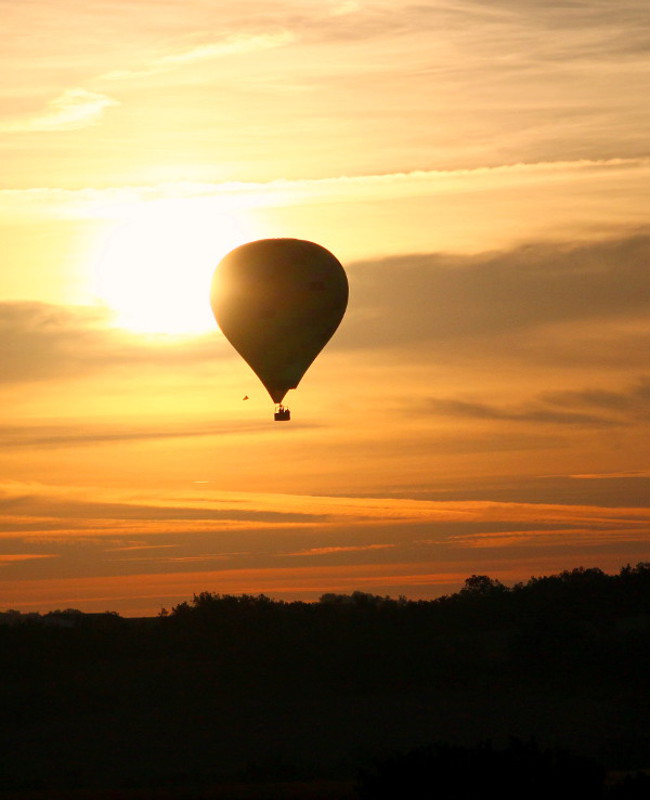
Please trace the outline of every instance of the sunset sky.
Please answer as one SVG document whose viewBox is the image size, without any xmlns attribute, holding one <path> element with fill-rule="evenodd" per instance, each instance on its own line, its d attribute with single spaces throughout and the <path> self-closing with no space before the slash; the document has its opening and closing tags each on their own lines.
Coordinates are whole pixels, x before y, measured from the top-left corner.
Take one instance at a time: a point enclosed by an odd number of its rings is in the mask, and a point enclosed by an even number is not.
<svg viewBox="0 0 650 800">
<path fill-rule="evenodd" d="M 508 583 L 584 565 L 612 571 L 650 558 L 650 19 L 649 0 L 434 0 L 430 2 L 326 0 L 56 0 L 0 0 L 0 246 L 0 395 L 0 610 L 47 611 L 65 607 L 149 616 L 203 591 L 313 600 L 325 592 L 367 592 L 429 599 L 455 590 L 474 572 Z M 350 303 L 343 324 L 288 400 L 292 422 L 274 424 L 272 402 L 258 380 L 220 333 L 209 309 L 209 284 L 216 264 L 234 245 L 275 236 L 311 239 L 332 251 L 344 265 L 350 282 Z"/>
</svg>

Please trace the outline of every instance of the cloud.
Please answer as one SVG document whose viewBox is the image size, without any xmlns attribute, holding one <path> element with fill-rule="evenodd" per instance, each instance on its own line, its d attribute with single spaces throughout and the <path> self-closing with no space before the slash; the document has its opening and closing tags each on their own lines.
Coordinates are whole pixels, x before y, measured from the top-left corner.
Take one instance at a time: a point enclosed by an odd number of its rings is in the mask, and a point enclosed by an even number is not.
<svg viewBox="0 0 650 800">
<path fill-rule="evenodd" d="M 323 523 L 327 521 L 328 514 L 303 507 L 286 510 L 276 503 L 271 508 L 263 502 L 257 505 L 253 496 L 253 502 L 245 506 L 226 499 L 210 503 L 192 502 L 188 500 L 172 503 L 151 498 L 146 501 L 138 501 L 123 495 L 114 498 L 99 491 L 95 497 L 73 490 L 62 493 L 43 487 L 27 494 L 17 495 L 5 490 L 0 495 L 0 507 L 5 511 L 5 519 L 0 524 L 0 531 L 7 533 L 13 531 L 15 520 L 21 517 L 37 518 L 46 523 L 56 519 L 63 527 L 78 519 L 90 529 L 95 528 L 94 522 L 101 523 L 96 529 L 99 533 L 104 532 L 118 521 L 154 521 L 172 527 L 170 523 L 195 524 L 198 530 L 203 530 L 206 525 L 214 528 L 223 523 L 226 528 L 228 523 L 267 527 L 279 525 Z"/>
<path fill-rule="evenodd" d="M 142 492 L 135 496 L 127 490 L 63 487 L 8 482 L 0 487 L 0 501 L 4 514 L 3 529 L 8 533 L 17 518 L 59 519 L 64 525 L 76 519 L 92 528 L 95 521 L 105 523 L 118 520 L 147 520 L 159 522 L 158 534 L 172 529 L 166 527 L 173 521 L 197 525 L 196 531 L 206 530 L 201 523 L 241 522 L 252 531 L 280 525 L 289 529 L 293 524 L 302 530 L 352 526 L 369 530 L 378 528 L 401 530 L 401 526 L 438 526 L 443 532 L 448 527 L 469 524 L 532 522 L 536 525 L 573 525 L 610 526 L 616 524 L 647 526 L 650 508 L 607 507 L 553 503 L 414 499 L 410 498 L 272 494 L 202 491 L 160 495 L 155 492 Z"/>
<path fill-rule="evenodd" d="M 617 391 L 598 389 L 590 389 L 556 392 L 547 392 L 541 395 L 540 399 L 544 402 L 563 408 L 572 409 L 592 408 L 608 414 L 616 414 L 623 418 L 646 421 L 650 419 L 650 376 L 636 382 L 623 391 Z"/>
<path fill-rule="evenodd" d="M 69 307 L 39 303 L 17 302 L 13 303 L 0 303 L 0 335 L 4 344 L 0 351 L 0 385 L 33 381 L 62 380 L 84 376 L 112 367 L 134 365 L 153 367 L 162 365 L 183 364 L 217 358 L 229 352 L 222 338 L 211 336 L 173 339 L 137 337 L 111 327 L 111 318 L 104 309 L 92 307 Z"/>
<path fill-rule="evenodd" d="M 625 54 L 643 56 L 643 44 L 647 44 L 647 7 L 642 0 L 624 0 L 615 8 L 605 1 L 569 3 L 538 0 L 497 0 L 487 6 L 479 0 L 453 0 L 445 3 L 421 4 L 408 3 L 402 11 L 405 26 L 412 30 L 439 31 L 441 21 L 446 19 L 453 41 L 475 44 L 475 53 L 468 52 L 468 56 L 479 58 L 488 51 L 500 47 L 502 58 L 497 68 L 514 70 L 528 64 L 528 72 L 538 70 L 548 64 L 554 65 L 556 69 L 564 63 L 579 63 L 584 60 L 599 62 L 601 67 Z M 463 21 L 469 29 L 464 30 Z"/>
<path fill-rule="evenodd" d="M 0 447 L 5 451 L 16 449 L 33 449 L 37 450 L 84 447 L 98 445 L 125 444 L 132 442 L 141 442 L 216 436 L 240 436 L 253 433 L 256 437 L 272 432 L 258 424 L 244 425 L 233 422 L 221 425 L 207 423 L 183 425 L 152 426 L 144 422 L 140 425 L 88 423 L 80 422 L 65 424 L 48 424 L 6 425 L 0 426 Z"/>
<path fill-rule="evenodd" d="M 640 181 L 650 178 L 650 158 L 608 158 L 523 162 L 457 169 L 424 169 L 376 174 L 342 175 L 309 179 L 277 179 L 265 182 L 230 181 L 217 183 L 184 181 L 168 182 L 144 186 L 122 186 L 103 188 L 64 189 L 47 187 L 34 187 L 27 189 L 0 189 L 0 212 L 5 216 L 34 214 L 70 218 L 112 218 L 131 213 L 138 204 L 188 199 L 220 202 L 221 209 L 246 209 L 300 204 L 351 203 L 439 196 L 520 189 L 576 179 L 584 182 L 593 179 L 602 190 L 602 182 L 628 176 Z"/>
<path fill-rule="evenodd" d="M 108 547 L 106 549 L 107 552 L 121 552 L 144 551 L 149 551 L 153 550 L 175 548 L 179 546 L 178 544 L 147 544 L 139 543 L 137 544 L 132 544 Z"/>
<path fill-rule="evenodd" d="M 58 557 L 54 554 L 33 554 L 17 553 L 15 554 L 0 554 L 0 567 L 20 562 L 36 559 L 53 558 Z"/>
<path fill-rule="evenodd" d="M 434 488 L 424 484 L 391 491 L 390 496 L 415 499 L 445 501 L 466 501 L 487 500 L 509 503 L 520 503 L 532 500 L 547 505 L 590 506 L 641 508 L 648 505 L 650 494 L 650 470 L 640 471 L 632 473 L 548 474 L 523 474 L 495 476 L 472 477 L 471 482 L 457 482 L 453 476 L 446 480 L 438 479 Z M 498 436 L 503 439 L 506 434 L 502 431 Z"/>
<path fill-rule="evenodd" d="M 625 540 L 626 544 L 647 542 L 647 532 L 644 528 L 619 526 L 610 528 L 594 526 L 583 528 L 560 528 L 549 530 L 532 528 L 523 530 L 494 532 L 452 536 L 450 541 L 455 547 L 476 549 L 509 548 L 515 546 L 538 547 L 557 547 L 568 548 L 574 546 L 596 546 L 600 544 L 608 545 L 617 539 Z"/>
<path fill-rule="evenodd" d="M 632 320 L 638 320 L 638 329 L 628 331 L 629 337 L 637 336 L 646 349 L 637 350 L 639 364 L 643 364 L 650 344 L 650 331 L 646 323 L 650 309 L 650 271 L 647 266 L 650 235 L 642 235 L 578 245 L 533 244 L 512 250 L 471 256 L 417 255 L 360 262 L 350 267 L 351 285 L 350 312 L 333 343 L 334 347 L 395 348 L 401 350 L 407 343 L 419 357 L 435 343 L 438 355 L 453 343 L 455 353 L 462 340 L 482 353 L 491 344 L 502 349 L 506 340 L 510 352 L 518 352 L 528 341 L 527 336 L 544 331 L 546 355 L 540 346 L 535 358 L 563 359 L 563 349 L 571 350 L 571 339 L 564 334 L 563 325 L 591 326 L 592 348 L 610 325 L 611 335 L 622 341 Z M 635 355 L 619 345 L 616 356 L 634 359 Z M 553 341 L 554 328 L 562 330 L 562 341 Z"/>
<path fill-rule="evenodd" d="M 609 411 L 637 414 L 646 418 L 650 412 L 650 377 L 636 383 L 623 392 L 619 392 L 594 389 L 589 389 L 578 391 L 549 392 L 544 395 L 544 399 L 557 405 L 569 407 L 582 406 L 593 407 Z"/>
<path fill-rule="evenodd" d="M 335 6 L 331 11 L 331 15 L 336 17 L 340 16 L 344 16 L 355 13 L 361 10 L 361 4 L 355 0 L 345 0 L 345 1 Z"/>
<path fill-rule="evenodd" d="M 245 592 L 273 591 L 283 597 L 364 588 L 383 594 L 415 587 L 422 596 L 435 596 L 439 582 L 451 582 L 462 568 L 461 579 L 475 570 L 474 550 L 481 548 L 482 570 L 499 578 L 508 573 L 514 581 L 527 579 L 533 570 L 569 568 L 584 562 L 585 554 L 599 555 L 599 564 L 617 568 L 635 555 L 643 558 L 650 508 L 569 505 L 535 502 L 508 502 L 285 495 L 199 491 L 165 494 L 114 489 L 9 483 L 2 485 L 3 552 L 40 555 L 44 552 L 59 558 L 25 559 L 5 567 L 18 574 L 12 582 L 3 578 L 2 595 L 11 606 L 25 605 L 48 591 L 51 605 L 77 605 L 59 600 L 58 582 L 66 583 L 84 603 L 109 583 L 120 586 L 119 597 L 134 597 L 144 591 L 160 605 L 171 595 L 178 601 L 198 590 Z M 203 562 L 204 572 L 193 571 Z"/>
<path fill-rule="evenodd" d="M 0 123 L 0 133 L 29 132 L 51 132 L 75 130 L 98 124 L 107 108 L 121 105 L 118 101 L 105 94 L 91 91 L 81 88 L 67 89 L 59 96 L 50 101 L 45 111 L 41 114 Z"/>
<path fill-rule="evenodd" d="M 503 406 L 459 398 L 430 398 L 421 404 L 422 413 L 478 420 L 549 424 L 574 427 L 622 427 L 650 421 L 650 378 L 643 378 L 624 390 L 616 391 L 590 388 L 581 390 L 549 391 L 540 392 L 533 398 L 517 405 Z"/>
<path fill-rule="evenodd" d="M 608 426 L 623 425 L 623 421 L 601 416 L 574 411 L 561 411 L 551 408 L 528 406 L 516 408 L 501 408 L 484 403 L 442 399 L 430 399 L 427 404 L 427 410 L 437 414 L 465 418 L 513 422 L 538 423 L 545 423 L 576 426 Z"/>
<path fill-rule="evenodd" d="M 341 553 L 360 552 L 378 550 L 383 550 L 395 547 L 395 544 L 368 544 L 370 545 L 346 546 L 331 546 L 311 548 L 293 553 L 285 554 L 291 556 L 310 556 L 333 555 Z"/>
<path fill-rule="evenodd" d="M 5 383 L 64 377 L 76 373 L 85 371 L 84 364 L 91 356 L 104 364 L 108 356 L 107 335 L 97 327 L 105 320 L 101 314 L 87 309 L 73 310 L 58 306 L 35 303 L 1 303 L 0 308 L 0 333 L 5 344 L 0 351 L 0 381 Z"/>
<path fill-rule="evenodd" d="M 247 34 L 235 33 L 228 35 L 217 41 L 198 44 L 191 47 L 162 55 L 153 58 L 141 68 L 133 69 L 114 70 L 99 76 L 105 80 L 122 80 L 168 72 L 175 69 L 192 65 L 202 62 L 234 55 L 248 54 L 282 46 L 293 42 L 296 36 L 286 29 L 267 33 Z"/>
</svg>

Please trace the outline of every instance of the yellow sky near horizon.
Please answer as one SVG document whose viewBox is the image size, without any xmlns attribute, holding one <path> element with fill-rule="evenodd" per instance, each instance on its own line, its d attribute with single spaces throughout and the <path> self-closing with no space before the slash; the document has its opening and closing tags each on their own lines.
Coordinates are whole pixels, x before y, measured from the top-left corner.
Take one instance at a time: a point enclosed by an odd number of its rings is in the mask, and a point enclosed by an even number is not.
<svg viewBox="0 0 650 800">
<path fill-rule="evenodd" d="M 0 0 L 2 68 L 0 72 L 0 246 L 0 384 L 4 413 L 0 426 L 0 606 L 44 610 L 61 606 L 150 614 L 203 590 L 311 599 L 328 590 L 431 597 L 455 589 L 473 572 L 512 581 L 580 565 L 610 569 L 649 558 L 650 294 L 649 8 L 644 0 L 547 3 L 537 0 L 398 2 L 201 2 Z M 264 388 L 219 333 L 209 310 L 208 287 L 217 261 L 238 243 L 276 235 L 310 239 L 330 249 L 344 263 L 350 282 L 350 306 L 340 329 L 288 399 L 294 419 L 276 427 Z"/>
</svg>

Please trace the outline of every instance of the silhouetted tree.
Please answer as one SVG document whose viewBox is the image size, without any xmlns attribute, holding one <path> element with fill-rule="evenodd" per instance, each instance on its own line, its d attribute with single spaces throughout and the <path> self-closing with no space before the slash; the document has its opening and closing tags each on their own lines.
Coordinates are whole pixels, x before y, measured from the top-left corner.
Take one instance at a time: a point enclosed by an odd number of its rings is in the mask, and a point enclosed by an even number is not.
<svg viewBox="0 0 650 800">
<path fill-rule="evenodd" d="M 484 575 L 473 575 L 464 581 L 464 588 L 458 593 L 462 596 L 470 595 L 479 596 L 492 596 L 496 594 L 500 594 L 508 591 L 506 587 L 499 581 Z"/>
</svg>

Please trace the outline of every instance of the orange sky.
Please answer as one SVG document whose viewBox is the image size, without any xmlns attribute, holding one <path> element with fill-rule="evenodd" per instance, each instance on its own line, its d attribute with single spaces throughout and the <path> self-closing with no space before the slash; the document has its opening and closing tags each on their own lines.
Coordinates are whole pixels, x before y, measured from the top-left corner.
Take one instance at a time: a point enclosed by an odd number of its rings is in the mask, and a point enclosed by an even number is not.
<svg viewBox="0 0 650 800">
<path fill-rule="evenodd" d="M 513 582 L 581 565 L 613 570 L 649 558 L 650 510 L 650 200 L 648 6 L 646 0 L 551 3 L 534 0 L 408 2 L 201 2 L 0 0 L 2 69 L 0 73 L 0 241 L 1 419 L 0 426 L 0 608 L 45 611 L 64 607 L 152 615 L 201 591 L 267 593 L 274 597 L 314 599 L 330 590 L 431 597 L 457 589 L 472 572 Z M 215 327 L 207 301 L 211 274 L 222 255 L 243 241 L 270 236 L 308 238 L 330 249 L 344 263 L 350 282 L 349 312 L 333 339 L 288 399 L 294 419 L 287 426 L 272 423 L 272 401 Z"/>
</svg>

